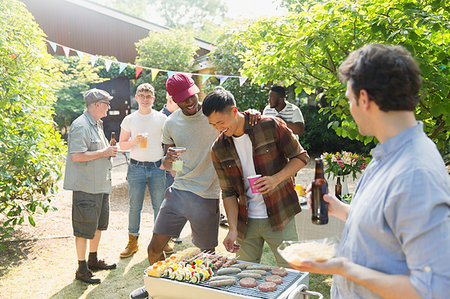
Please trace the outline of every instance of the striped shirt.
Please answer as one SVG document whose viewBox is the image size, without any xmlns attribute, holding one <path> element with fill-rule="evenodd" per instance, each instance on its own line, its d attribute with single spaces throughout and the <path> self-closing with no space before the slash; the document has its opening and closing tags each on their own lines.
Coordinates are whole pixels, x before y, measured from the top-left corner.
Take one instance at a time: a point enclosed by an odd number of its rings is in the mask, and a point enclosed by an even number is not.
<svg viewBox="0 0 450 299">
<path fill-rule="evenodd" d="M 299 107 L 289 102 L 285 102 L 286 106 L 279 112 L 275 109 L 270 107 L 270 105 L 267 105 L 264 110 L 263 113 L 264 116 L 268 116 L 275 117 L 279 116 L 286 121 L 293 123 L 300 122 L 304 123 L 304 119 L 300 109 L 299 108 Z"/>
<path fill-rule="evenodd" d="M 283 169 L 290 159 L 297 158 L 306 163 L 309 157 L 284 122 L 276 118 L 264 117 L 253 127 L 249 124 L 249 117 L 245 115 L 244 133 L 248 135 L 252 143 L 254 164 L 256 173 L 265 176 L 271 176 Z M 248 218 L 248 206 L 242 166 L 232 138 L 221 134 L 213 144 L 211 153 L 212 161 L 218 176 L 223 198 L 235 196 L 238 200 L 239 209 L 238 220 L 238 236 L 244 239 L 247 228 Z M 292 178 L 284 181 L 269 193 L 263 195 L 268 217 L 274 231 L 281 230 L 295 215 L 301 211 L 297 195 L 295 191 Z"/>
</svg>

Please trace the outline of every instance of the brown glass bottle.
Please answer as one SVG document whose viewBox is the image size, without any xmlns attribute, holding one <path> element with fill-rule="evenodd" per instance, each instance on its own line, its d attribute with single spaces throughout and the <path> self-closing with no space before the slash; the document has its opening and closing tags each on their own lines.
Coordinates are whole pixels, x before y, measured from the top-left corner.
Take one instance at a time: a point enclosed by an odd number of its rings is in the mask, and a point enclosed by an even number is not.
<svg viewBox="0 0 450 299">
<path fill-rule="evenodd" d="M 335 187 L 335 195 L 339 200 L 343 200 L 341 198 L 342 191 L 342 187 L 340 179 L 340 177 L 337 177 L 337 181 Z"/>
<path fill-rule="evenodd" d="M 115 132 L 112 132 L 111 135 L 110 144 L 111 146 L 115 146 L 117 143 L 115 136 Z"/>
<path fill-rule="evenodd" d="M 315 158 L 315 178 L 312 184 L 312 221 L 314 224 L 323 225 L 328 223 L 328 203 L 323 199 L 323 195 L 328 193 L 328 185 L 324 177 L 324 171 L 323 160 L 319 158 Z"/>
</svg>

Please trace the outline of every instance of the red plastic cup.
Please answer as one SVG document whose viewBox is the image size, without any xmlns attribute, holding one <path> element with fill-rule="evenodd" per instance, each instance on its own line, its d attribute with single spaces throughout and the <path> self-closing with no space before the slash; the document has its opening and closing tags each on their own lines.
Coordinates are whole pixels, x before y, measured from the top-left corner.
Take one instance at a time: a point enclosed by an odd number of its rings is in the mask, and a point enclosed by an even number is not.
<svg viewBox="0 0 450 299">
<path fill-rule="evenodd" d="M 252 191 L 252 193 L 261 193 L 258 190 L 258 188 L 254 187 L 255 180 L 256 182 L 259 178 L 263 177 L 262 176 L 258 174 L 258 175 L 251 176 L 247 177 L 248 181 Z"/>
</svg>

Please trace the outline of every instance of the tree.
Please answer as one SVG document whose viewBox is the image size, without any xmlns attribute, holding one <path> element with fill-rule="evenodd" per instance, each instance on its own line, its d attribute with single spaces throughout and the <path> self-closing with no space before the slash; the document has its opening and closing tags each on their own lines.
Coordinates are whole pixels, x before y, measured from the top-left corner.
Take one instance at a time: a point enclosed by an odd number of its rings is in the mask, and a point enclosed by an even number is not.
<svg viewBox="0 0 450 299">
<path fill-rule="evenodd" d="M 321 109 L 321 113 L 338 116 L 341 121 L 332 121 L 328 124 L 341 136 L 363 141 L 367 144 L 374 138 L 361 136 L 350 114 L 345 95 L 345 85 L 340 82 L 338 76 L 338 68 L 340 64 L 350 52 L 370 42 L 378 42 L 403 45 L 416 57 L 422 71 L 423 83 L 421 91 L 421 100 L 416 110 L 417 118 L 424 122 L 424 130 L 437 144 L 441 152 L 448 151 L 450 98 L 450 8 L 446 0 L 392 0 L 387 2 L 383 0 L 334 0 L 324 1 L 304 0 L 300 1 L 290 0 L 284 2 L 293 12 L 285 17 L 264 19 L 241 27 L 233 34 L 232 41 L 242 41 L 246 51 L 241 53 L 244 61 L 243 73 L 253 78 L 253 82 L 260 83 L 281 79 L 285 85 L 296 84 L 298 93 L 302 90 L 309 94 L 317 94 L 317 101 L 325 97 L 329 105 Z"/>
<path fill-rule="evenodd" d="M 151 20 L 158 16 L 162 18 L 164 25 L 173 28 L 177 28 L 194 32 L 196 37 L 212 42 L 214 42 L 219 34 L 220 25 L 228 21 L 225 17 L 228 8 L 224 1 L 220 0 L 146 0 L 141 1 L 119 0 L 96 0 L 94 1 L 140 18 Z"/>
<path fill-rule="evenodd" d="M 103 81 L 98 74 L 102 68 L 98 66 L 92 68 L 88 57 L 87 56 L 82 60 L 77 56 L 71 56 L 67 58 L 63 56 L 54 57 L 54 62 L 53 66 L 55 73 L 59 74 L 58 79 L 57 89 L 55 93 L 57 100 L 54 106 L 55 112 L 54 119 L 60 129 L 65 135 L 66 129 L 78 116 L 82 114 L 86 106 L 83 97 L 83 93 L 90 88 L 91 84 Z"/>
<path fill-rule="evenodd" d="M 61 170 L 65 148 L 59 134 L 55 130 L 52 118 L 54 112 L 51 107 L 55 100 L 52 89 L 56 81 L 49 69 L 52 59 L 46 52 L 46 46 L 43 41 L 44 35 L 20 1 L 12 0 L 6 0 L 0 2 L 0 148 L 0 241 L 8 237 L 14 225 L 21 224 L 27 218 L 30 224 L 34 226 L 33 214 L 41 211 L 45 212 L 50 208 L 51 196 L 56 190 L 55 182 L 61 177 Z M 0 242 L 0 247 L 5 246 Z"/>
<path fill-rule="evenodd" d="M 171 30 L 157 33 L 151 32 L 148 36 L 137 43 L 138 56 L 136 60 L 136 64 L 141 66 L 159 69 L 186 72 L 192 72 L 194 61 L 194 56 L 198 48 L 193 37 L 190 33 L 180 30 Z M 151 72 L 143 69 L 142 74 L 136 83 L 136 86 L 141 83 L 148 82 L 154 86 L 156 99 L 155 102 L 155 109 L 161 109 L 166 101 L 166 90 L 165 83 L 167 79 L 167 72 L 159 72 L 154 81 L 152 79 Z"/>
<path fill-rule="evenodd" d="M 216 46 L 211 54 L 216 74 L 221 74 L 235 76 L 240 76 L 240 70 L 243 66 L 243 62 L 238 53 L 242 53 L 246 50 L 244 44 L 239 40 L 233 40 L 229 38 L 232 34 L 232 28 L 228 32 L 223 34 L 218 38 Z M 260 84 L 251 84 L 251 82 L 246 82 L 241 86 L 239 81 L 234 78 L 230 78 L 223 83 L 223 87 L 232 93 L 235 98 L 237 106 L 241 112 L 251 108 L 256 109 L 262 112 L 262 111 L 267 104 L 268 94 L 268 89 L 261 88 Z M 215 79 L 209 79 L 214 80 L 205 88 L 208 90 L 212 90 L 214 86 L 220 83 Z"/>
</svg>

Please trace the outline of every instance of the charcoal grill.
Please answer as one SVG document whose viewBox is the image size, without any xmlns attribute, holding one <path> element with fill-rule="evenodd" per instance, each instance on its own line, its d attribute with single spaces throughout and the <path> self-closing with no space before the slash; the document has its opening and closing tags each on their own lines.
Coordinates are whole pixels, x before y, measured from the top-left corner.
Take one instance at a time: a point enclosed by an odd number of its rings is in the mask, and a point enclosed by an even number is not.
<svg viewBox="0 0 450 299">
<path fill-rule="evenodd" d="M 199 284 L 194 284 L 187 282 L 181 282 L 166 278 L 154 277 L 144 274 L 144 280 L 145 286 L 149 294 L 149 298 L 158 299 L 213 299 L 248 298 L 274 299 L 276 298 L 292 299 L 309 298 L 310 294 L 312 296 L 324 297 L 319 293 L 313 292 L 307 290 L 309 283 L 309 273 L 305 273 L 290 269 L 286 269 L 289 274 L 283 278 L 283 283 L 277 286 L 277 290 L 272 292 L 262 292 L 257 287 L 253 288 L 240 287 L 239 283 L 228 287 L 215 287 L 209 286 L 208 280 Z M 258 285 L 264 281 L 264 275 L 261 280 L 257 280 Z"/>
</svg>

